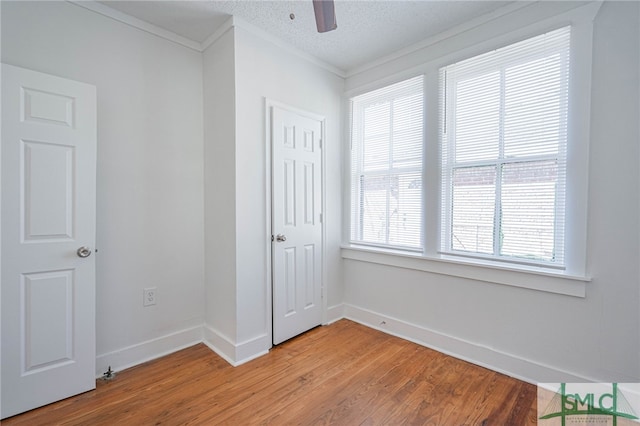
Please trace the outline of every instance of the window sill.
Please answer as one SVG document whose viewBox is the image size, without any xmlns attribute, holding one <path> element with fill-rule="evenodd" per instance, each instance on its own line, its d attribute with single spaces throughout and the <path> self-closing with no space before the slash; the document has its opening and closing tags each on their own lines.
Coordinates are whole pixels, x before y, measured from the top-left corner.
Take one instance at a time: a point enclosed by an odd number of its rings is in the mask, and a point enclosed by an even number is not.
<svg viewBox="0 0 640 426">
<path fill-rule="evenodd" d="M 529 289 L 583 298 L 586 297 L 586 283 L 591 281 L 591 277 L 571 275 L 561 271 L 529 266 L 513 265 L 507 266 L 493 262 L 467 259 L 462 260 L 452 256 L 430 256 L 383 249 L 352 245 L 342 245 L 341 250 L 341 258 L 427 272 Z"/>
</svg>

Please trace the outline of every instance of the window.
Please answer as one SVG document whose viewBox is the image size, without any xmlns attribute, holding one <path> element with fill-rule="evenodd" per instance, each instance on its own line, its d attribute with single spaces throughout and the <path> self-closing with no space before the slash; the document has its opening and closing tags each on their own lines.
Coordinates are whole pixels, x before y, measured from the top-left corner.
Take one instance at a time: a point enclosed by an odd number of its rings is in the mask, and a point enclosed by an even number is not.
<svg viewBox="0 0 640 426">
<path fill-rule="evenodd" d="M 586 227 L 584 189 L 586 148 L 583 141 L 589 137 L 582 123 L 588 123 L 588 98 L 572 91 L 572 120 L 569 124 L 570 74 L 576 87 L 589 87 L 588 74 L 579 66 L 570 68 L 570 42 L 574 42 L 579 53 L 588 40 L 583 28 L 563 27 L 468 59 L 433 68 L 432 72 L 351 98 L 351 179 L 350 242 L 355 246 L 369 245 L 369 250 L 387 248 L 408 252 L 433 260 L 468 264 L 550 273 L 552 268 L 564 276 L 583 276 Z M 432 98 L 425 95 L 425 84 L 439 89 L 439 95 Z M 573 60 L 585 66 L 589 57 L 574 52 Z M 437 123 L 437 127 L 424 129 L 425 121 Z M 433 116 L 439 107 L 439 117 Z"/>
<path fill-rule="evenodd" d="M 441 231 L 440 250 L 445 253 L 562 267 L 564 263 L 565 185 L 566 166 L 570 27 L 565 27 L 440 69 L 441 143 Z"/>
<path fill-rule="evenodd" d="M 584 297 L 589 279 L 587 271 L 589 172 L 593 23 L 601 4 L 591 3 L 567 9 L 563 5 L 558 15 L 552 6 L 547 18 L 540 20 L 523 9 L 472 29 L 466 28 L 453 36 L 402 55 L 403 60 L 393 60 L 347 79 L 346 87 L 350 96 L 351 165 L 349 182 L 344 189 L 351 199 L 344 206 L 351 226 L 344 236 L 348 244 L 342 247 L 341 256 L 345 259 L 573 296 Z M 423 75 L 414 79 L 421 83 L 422 103 L 416 106 L 416 117 L 423 114 L 421 144 L 413 158 L 423 158 L 419 168 L 410 171 L 420 175 L 420 180 L 412 179 L 413 186 L 421 186 L 408 209 L 409 185 L 401 188 L 393 175 L 398 165 L 389 156 L 395 141 L 388 141 L 382 156 L 387 162 L 386 172 L 367 165 L 370 139 L 364 137 L 364 127 L 389 127 L 389 116 L 379 121 L 373 114 L 373 107 L 387 102 L 387 111 L 392 111 L 396 85 L 365 93 L 357 86 L 372 83 L 387 71 L 406 76 Z M 379 178 L 379 185 L 366 185 L 374 170 L 390 178 Z M 402 218 L 411 219 L 394 228 L 394 201 Z M 402 64 L 412 64 L 410 69 L 401 70 Z"/>
<path fill-rule="evenodd" d="M 351 241 L 355 243 L 413 250 L 421 250 L 422 162 L 423 132 L 423 77 L 419 76 L 351 99 L 352 120 L 351 215 Z"/>
</svg>

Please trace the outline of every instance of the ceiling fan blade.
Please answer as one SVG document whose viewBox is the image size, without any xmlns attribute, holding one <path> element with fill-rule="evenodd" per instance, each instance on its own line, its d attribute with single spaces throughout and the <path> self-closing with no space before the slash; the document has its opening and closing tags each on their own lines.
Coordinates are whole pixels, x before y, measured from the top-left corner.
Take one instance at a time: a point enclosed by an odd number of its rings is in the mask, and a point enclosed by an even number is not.
<svg viewBox="0 0 640 426">
<path fill-rule="evenodd" d="M 334 0 L 313 0 L 313 4 L 314 8 L 317 30 L 320 33 L 328 32 L 337 28 L 336 15 L 335 16 Z"/>
</svg>

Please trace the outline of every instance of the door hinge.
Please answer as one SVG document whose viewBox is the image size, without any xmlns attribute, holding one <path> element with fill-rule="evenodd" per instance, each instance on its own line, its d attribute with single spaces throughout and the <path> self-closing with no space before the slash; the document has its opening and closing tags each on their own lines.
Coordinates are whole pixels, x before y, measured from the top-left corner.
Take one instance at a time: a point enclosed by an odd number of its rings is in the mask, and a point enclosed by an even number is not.
<svg viewBox="0 0 640 426">
<path fill-rule="evenodd" d="M 319 139 L 319 148 L 322 149 L 323 145 L 323 140 L 321 139 Z"/>
<path fill-rule="evenodd" d="M 319 222 L 322 223 L 323 223 L 323 215 L 324 214 L 320 213 L 319 218 Z"/>
</svg>

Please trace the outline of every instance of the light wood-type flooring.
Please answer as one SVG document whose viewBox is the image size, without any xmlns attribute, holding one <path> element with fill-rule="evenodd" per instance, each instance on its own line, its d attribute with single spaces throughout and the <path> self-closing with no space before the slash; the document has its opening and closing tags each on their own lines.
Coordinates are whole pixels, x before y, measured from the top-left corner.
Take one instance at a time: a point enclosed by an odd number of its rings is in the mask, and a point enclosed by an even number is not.
<svg viewBox="0 0 640 426">
<path fill-rule="evenodd" d="M 234 368 L 204 345 L 200 344 L 118 373 L 113 381 L 98 380 L 97 389 L 3 421 L 2 426 L 25 425 L 251 425 L 257 424 L 292 425 L 536 425 L 536 386 L 512 378 L 346 320 L 341 320 L 331 325 L 319 327 L 273 348 L 269 354 Z"/>
</svg>

